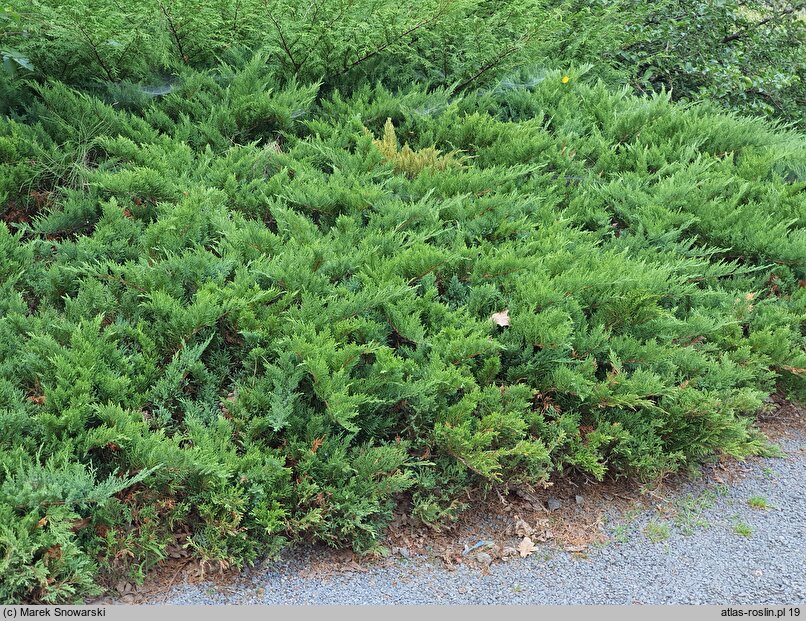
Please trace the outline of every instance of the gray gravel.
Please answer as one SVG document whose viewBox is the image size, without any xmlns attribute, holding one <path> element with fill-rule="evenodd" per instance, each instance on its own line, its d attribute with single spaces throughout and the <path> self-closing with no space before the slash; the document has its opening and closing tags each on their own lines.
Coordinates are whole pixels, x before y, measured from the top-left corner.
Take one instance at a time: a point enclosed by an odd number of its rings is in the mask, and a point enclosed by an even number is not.
<svg viewBox="0 0 806 621">
<path fill-rule="evenodd" d="M 308 567 L 311 551 L 291 552 L 282 559 L 244 573 L 234 584 L 175 585 L 164 603 L 176 604 L 655 604 L 806 604 L 806 557 L 803 543 L 806 520 L 806 455 L 803 435 L 780 442 L 788 457 L 753 461 L 740 481 L 724 486 L 712 483 L 689 483 L 672 501 L 678 509 L 678 519 L 663 519 L 653 510 L 620 517 L 607 526 L 611 540 L 580 558 L 543 545 L 531 557 L 493 564 L 486 576 L 478 567 L 462 566 L 452 571 L 428 559 L 412 556 L 387 565 L 370 566 L 366 572 L 299 576 Z M 771 508 L 755 510 L 747 504 L 750 497 L 763 497 Z M 748 537 L 737 533 L 743 525 L 751 529 Z"/>
</svg>

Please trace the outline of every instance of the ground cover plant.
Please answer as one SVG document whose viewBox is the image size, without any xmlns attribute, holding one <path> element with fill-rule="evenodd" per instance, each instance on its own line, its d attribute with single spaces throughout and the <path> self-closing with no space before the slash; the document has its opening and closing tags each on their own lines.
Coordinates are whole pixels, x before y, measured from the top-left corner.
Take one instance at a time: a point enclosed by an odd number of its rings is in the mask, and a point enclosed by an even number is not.
<svg viewBox="0 0 806 621">
<path fill-rule="evenodd" d="M 413 24 L 411 15 L 384 15 L 392 34 L 331 52 L 325 43 L 298 71 L 293 45 L 251 53 L 223 50 L 195 51 L 162 4 L 167 47 L 176 33 L 184 51 L 165 88 L 150 90 L 91 49 L 77 72 L 57 73 L 57 58 L 31 52 L 41 42 L 63 41 L 60 31 L 39 32 L 3 78 L 0 130 L 0 601 L 64 601 L 86 596 L 121 574 L 142 576 L 176 540 L 213 564 L 242 566 L 293 541 L 320 541 L 365 552 L 382 552 L 384 529 L 399 498 L 406 497 L 414 517 L 438 528 L 450 523 L 476 494 L 534 484 L 575 471 L 597 478 L 628 475 L 651 478 L 694 466 L 715 452 L 741 456 L 765 452 L 767 444 L 752 422 L 772 391 L 805 398 L 806 144 L 802 134 L 759 120 L 674 104 L 667 93 L 641 97 L 598 80 L 595 69 L 513 70 L 510 25 L 495 3 L 436 3 Z M 435 61 L 417 51 L 396 70 L 386 53 L 409 35 L 450 37 L 438 16 L 461 8 L 469 26 L 490 36 L 463 51 L 447 46 L 448 79 L 404 86 L 393 78 L 433 69 Z M 103 41 L 121 27 L 113 13 L 77 22 Z M 105 84 L 80 79 L 93 59 L 110 72 Z M 25 62 L 53 73 L 50 79 L 25 74 Z M 211 32 L 227 42 L 231 35 L 209 15 Z M 514 39 L 525 50 L 532 36 L 527 29 Z"/>
</svg>

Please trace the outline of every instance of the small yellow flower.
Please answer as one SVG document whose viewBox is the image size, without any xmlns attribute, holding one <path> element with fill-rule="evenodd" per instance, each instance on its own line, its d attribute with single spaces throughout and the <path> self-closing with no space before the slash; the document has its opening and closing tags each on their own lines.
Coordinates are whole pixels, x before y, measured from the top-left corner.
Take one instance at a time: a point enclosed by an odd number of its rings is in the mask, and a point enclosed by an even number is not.
<svg viewBox="0 0 806 621">
<path fill-rule="evenodd" d="M 561 79 L 562 84 L 566 84 L 570 81 L 570 77 L 568 75 L 564 75 Z"/>
</svg>

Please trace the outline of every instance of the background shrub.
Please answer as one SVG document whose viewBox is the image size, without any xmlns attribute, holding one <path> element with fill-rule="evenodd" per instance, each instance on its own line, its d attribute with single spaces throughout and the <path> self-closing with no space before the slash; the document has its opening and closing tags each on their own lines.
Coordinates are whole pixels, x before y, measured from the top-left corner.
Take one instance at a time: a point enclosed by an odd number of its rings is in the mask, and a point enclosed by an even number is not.
<svg viewBox="0 0 806 621">
<path fill-rule="evenodd" d="M 771 117 L 802 126 L 806 104 L 806 3 L 777 0 L 663 0 L 649 3 L 636 0 L 564 0 L 560 3 L 543 0 L 420 0 L 403 3 L 378 2 L 374 0 L 331 0 L 309 4 L 279 0 L 134 0 L 129 3 L 39 0 L 28 2 L 11 0 L 0 14 L 0 45 L 6 74 L 52 78 L 95 90 L 119 102 L 152 97 L 174 89 L 175 73 L 187 67 L 206 69 L 222 60 L 263 48 L 270 77 L 281 85 L 292 79 L 307 83 L 322 81 L 325 91 L 349 92 L 367 82 L 381 81 L 392 90 L 414 82 L 463 90 L 490 86 L 517 67 L 528 66 L 533 77 L 541 72 L 592 65 L 594 77 L 614 86 L 627 85 L 637 93 L 669 91 L 676 100 L 709 102 L 741 113 Z"/>
</svg>

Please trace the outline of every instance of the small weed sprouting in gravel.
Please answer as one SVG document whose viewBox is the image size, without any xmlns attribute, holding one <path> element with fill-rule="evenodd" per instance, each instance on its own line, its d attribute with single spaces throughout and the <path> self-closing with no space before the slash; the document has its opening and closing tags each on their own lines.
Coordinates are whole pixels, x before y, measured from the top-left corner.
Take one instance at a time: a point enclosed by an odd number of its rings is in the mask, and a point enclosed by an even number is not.
<svg viewBox="0 0 806 621">
<path fill-rule="evenodd" d="M 729 489 L 728 484 L 720 483 L 713 486 L 713 492 L 716 497 L 726 497 L 729 493 Z"/>
<path fill-rule="evenodd" d="M 675 507 L 674 524 L 684 536 L 691 536 L 697 528 L 706 528 L 710 526 L 709 522 L 703 517 L 702 513 L 706 510 L 714 506 L 719 492 L 714 490 L 707 490 L 698 495 L 689 495 L 677 502 Z"/>
<path fill-rule="evenodd" d="M 752 536 L 752 531 L 751 527 L 747 524 L 743 522 L 738 522 L 734 524 L 734 532 L 739 535 L 748 538 Z"/>
<path fill-rule="evenodd" d="M 747 503 L 750 507 L 754 509 L 765 510 L 771 508 L 766 498 L 759 496 L 753 496 L 747 499 Z"/>
<path fill-rule="evenodd" d="M 643 531 L 646 537 L 653 543 L 659 543 L 668 539 L 671 533 L 669 525 L 665 523 L 652 522 L 646 526 Z"/>
<path fill-rule="evenodd" d="M 614 529 L 613 534 L 613 540 L 619 543 L 627 543 L 629 539 L 629 535 L 630 529 L 629 525 L 619 525 Z"/>
<path fill-rule="evenodd" d="M 522 585 L 518 583 L 514 583 L 512 587 L 512 592 L 515 593 L 520 593 L 524 590 Z"/>
<path fill-rule="evenodd" d="M 775 471 L 770 467 L 765 467 L 762 469 L 762 473 L 765 477 L 769 478 L 773 478 L 775 475 Z"/>
<path fill-rule="evenodd" d="M 621 518 L 621 523 L 614 526 L 612 533 L 612 540 L 618 543 L 627 543 L 629 540 L 629 535 L 634 529 L 634 520 L 638 517 L 639 513 L 636 509 L 631 509 L 624 514 Z"/>
</svg>

